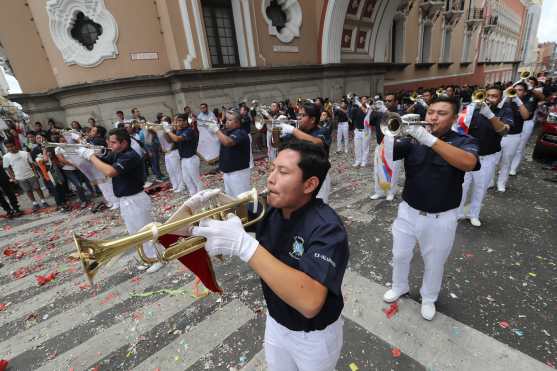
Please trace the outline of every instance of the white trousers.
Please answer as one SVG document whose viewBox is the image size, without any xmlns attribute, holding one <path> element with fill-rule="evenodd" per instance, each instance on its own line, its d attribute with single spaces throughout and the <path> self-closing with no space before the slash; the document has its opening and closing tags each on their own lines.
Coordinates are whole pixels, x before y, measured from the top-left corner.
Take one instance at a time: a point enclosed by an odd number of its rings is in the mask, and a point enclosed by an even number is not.
<svg viewBox="0 0 557 371">
<path fill-rule="evenodd" d="M 181 158 L 181 167 L 183 180 L 186 186 L 190 196 L 192 196 L 202 190 L 203 186 L 200 177 L 200 161 L 199 156 L 195 155 L 189 158 Z"/>
<path fill-rule="evenodd" d="M 251 170 L 248 166 L 248 168 L 232 172 L 227 173 L 223 173 L 223 177 L 224 183 L 225 193 L 231 196 L 235 197 L 251 189 Z"/>
<path fill-rule="evenodd" d="M 135 233 L 148 224 L 153 222 L 152 211 L 152 204 L 149 196 L 144 192 L 140 192 L 131 196 L 118 197 L 118 200 L 121 214 L 129 234 Z M 143 244 L 144 251 L 147 257 L 152 258 L 157 258 L 157 250 L 152 242 L 147 242 Z"/>
<path fill-rule="evenodd" d="M 520 135 L 520 141 L 515 154 L 512 160 L 510 171 L 516 173 L 521 162 L 524 156 L 525 148 L 531 136 L 534 129 L 534 120 L 529 120 L 524 122 L 522 133 Z"/>
<path fill-rule="evenodd" d="M 102 195 L 106 202 L 114 206 L 118 206 L 118 199 L 114 194 L 112 182 L 113 181 L 109 178 L 108 180 L 102 183 L 97 183 L 97 185 L 101 191 Z"/>
<path fill-rule="evenodd" d="M 437 301 L 442 282 L 444 270 L 444 265 L 452 249 L 457 225 L 457 208 L 437 214 L 426 214 L 409 206 L 405 201 L 399 205 L 397 217 L 392 225 L 393 241 L 393 266 L 392 289 L 401 294 L 409 291 L 408 277 L 415 246 L 417 241 L 424 263 L 424 273 L 420 293 L 422 297 L 422 303 L 433 303 Z"/>
<path fill-rule="evenodd" d="M 355 164 L 367 165 L 369 155 L 371 130 L 368 128 L 361 130 L 355 129 L 354 132 L 355 161 Z"/>
<path fill-rule="evenodd" d="M 343 321 L 342 317 L 322 330 L 317 330 L 308 332 L 300 331 L 292 331 L 275 321 L 268 313 L 266 321 L 264 344 L 265 355 L 267 364 L 268 371 L 329 371 L 334 370 L 338 360 L 343 343 Z"/>
<path fill-rule="evenodd" d="M 328 203 L 328 201 L 331 189 L 331 178 L 329 173 L 328 172 L 321 187 L 316 197 L 322 200 L 323 200 L 324 203 Z"/>
<path fill-rule="evenodd" d="M 464 216 L 464 207 L 466 203 L 468 193 L 471 185 L 472 185 L 472 192 L 470 204 L 470 208 L 467 215 L 470 218 L 479 218 L 482 204 L 488 189 L 489 184 L 494 175 L 497 162 L 500 152 L 498 152 L 493 154 L 479 157 L 481 166 L 480 170 L 466 173 L 462 187 L 463 189 L 461 202 L 458 213 L 459 217 Z"/>
<path fill-rule="evenodd" d="M 338 152 L 342 151 L 343 145 L 344 147 L 344 152 L 348 154 L 349 140 L 349 123 L 347 122 L 340 122 L 338 123 L 337 132 L 337 150 Z"/>
<path fill-rule="evenodd" d="M 510 134 L 503 137 L 501 142 L 501 146 L 502 150 L 499 152 L 500 164 L 498 177 L 497 182 L 498 189 L 499 188 L 505 187 L 508 179 L 512 160 L 515 154 L 517 149 L 520 142 L 521 134 Z"/>
<path fill-rule="evenodd" d="M 272 147 L 272 131 L 269 124 L 267 128 L 266 136 L 267 146 L 268 155 L 268 159 L 270 162 L 274 160 L 277 156 L 277 149 Z"/>
<path fill-rule="evenodd" d="M 393 161 L 392 166 L 392 175 L 390 183 L 390 188 L 386 191 L 381 187 L 380 182 L 378 171 L 383 171 L 381 163 L 379 161 L 379 155 L 380 145 L 377 145 L 375 149 L 374 162 L 374 193 L 382 196 L 389 195 L 396 195 L 398 188 L 397 184 L 398 178 L 402 164 L 402 160 Z"/>
<path fill-rule="evenodd" d="M 165 154 L 165 164 L 173 189 L 177 191 L 183 191 L 185 187 L 182 172 L 181 164 L 181 160 L 179 155 L 179 151 L 176 149 Z"/>
</svg>

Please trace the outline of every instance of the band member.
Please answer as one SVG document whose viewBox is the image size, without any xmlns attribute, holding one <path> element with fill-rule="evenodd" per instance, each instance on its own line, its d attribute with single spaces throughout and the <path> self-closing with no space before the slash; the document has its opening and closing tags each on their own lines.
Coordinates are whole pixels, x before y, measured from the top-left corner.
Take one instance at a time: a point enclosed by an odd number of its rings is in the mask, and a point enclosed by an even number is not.
<svg viewBox="0 0 557 371">
<path fill-rule="evenodd" d="M 271 162 L 276 158 L 277 154 L 277 149 L 272 146 L 272 129 L 271 124 L 266 124 L 266 138 L 267 144 L 268 160 Z M 272 119 L 277 119 L 280 114 L 279 106 L 277 102 L 272 102 L 270 111 L 268 112 Z"/>
<path fill-rule="evenodd" d="M 157 130 L 156 132 L 158 136 L 162 151 L 164 153 L 165 165 L 172 186 L 173 192 L 178 193 L 183 192 L 185 188 L 182 171 L 180 154 L 176 145 L 170 138 L 168 133 Z M 171 119 L 165 115 L 161 121 L 164 124 L 171 125 Z"/>
<path fill-rule="evenodd" d="M 239 218 L 233 215 L 224 221 L 206 220 L 192 230 L 193 234 L 207 238 L 206 249 L 210 255 L 236 255 L 250 266 L 260 277 L 268 311 L 267 315 L 264 344 L 267 366 L 269 370 L 303 370 L 322 371 L 335 369 L 343 343 L 343 321 L 340 315 L 344 305 L 341 286 L 349 255 L 347 233 L 340 218 L 335 211 L 315 197 L 330 167 L 327 155 L 323 147 L 306 141 L 292 140 L 282 146 L 273 164 L 267 182 L 268 192 L 267 201 L 270 207 L 263 219 L 257 226 L 255 238 L 246 233 Z"/>
<path fill-rule="evenodd" d="M 96 127 L 92 127 L 87 142 L 94 145 L 102 146 L 106 147 L 107 143 L 106 142 L 106 130 L 104 127 L 100 126 L 94 126 Z"/>
<path fill-rule="evenodd" d="M 320 127 L 318 124 L 320 117 L 320 112 L 318 107 L 315 104 L 309 103 L 303 105 L 301 109 L 301 116 L 298 129 L 293 126 L 285 123 L 281 124 L 281 135 L 284 139 L 285 142 L 294 138 L 300 140 L 308 141 L 315 144 L 322 145 L 329 156 L 330 145 L 332 141 L 331 136 L 331 130 L 330 126 L 325 127 Z M 322 199 L 324 203 L 328 203 L 331 186 L 331 179 L 329 174 L 327 174 L 316 197 Z"/>
<path fill-rule="evenodd" d="M 218 122 L 217 114 L 216 116 L 215 113 L 209 111 L 207 103 L 201 103 L 200 107 L 200 111 L 196 116 L 198 120 L 203 121 L 207 121 Z"/>
<path fill-rule="evenodd" d="M 364 125 L 364 121 L 367 113 L 367 107 L 362 101 L 362 105 L 353 105 L 350 115 L 354 128 L 354 143 L 355 161 L 352 166 L 356 167 L 360 166 L 363 167 L 367 166 L 369 154 L 371 135 L 371 131 L 369 127 Z"/>
<path fill-rule="evenodd" d="M 18 183 L 22 191 L 25 192 L 32 203 L 32 210 L 37 212 L 41 207 L 45 208 L 49 206 L 39 185 L 38 179 L 33 167 L 34 164 L 30 155 L 29 152 L 18 150 L 13 141 L 9 141 L 5 143 L 6 150 L 9 151 L 3 157 L 3 167 L 6 171 L 12 183 Z M 40 204 L 35 200 L 34 191 L 39 195 Z"/>
<path fill-rule="evenodd" d="M 109 133 L 108 145 L 111 150 L 108 154 L 99 158 L 95 155 L 94 150 L 82 147 L 79 150 L 80 157 L 90 161 L 105 176 L 112 178 L 113 192 L 118 199 L 121 215 L 129 234 L 133 234 L 148 224 L 153 222 L 152 215 L 152 206 L 150 198 L 143 190 L 144 182 L 144 162 L 141 158 L 130 146 L 130 137 L 125 129 L 112 129 Z M 157 258 L 157 251 L 152 242 L 147 242 L 143 244 L 145 255 L 150 258 Z M 138 269 L 153 273 L 157 271 L 162 267 L 162 263 L 158 262 L 149 266 L 143 265 L 138 266 Z"/>
<path fill-rule="evenodd" d="M 480 170 L 472 172 L 467 172 L 464 179 L 462 199 L 459 210 L 459 219 L 464 218 L 464 209 L 470 185 L 473 184 L 470 207 L 467 216 L 473 226 L 480 227 L 481 223 L 479 217 L 483 201 L 485 197 L 490 182 L 494 175 L 497 161 L 499 155 L 501 150 L 501 141 L 504 135 L 506 135 L 513 123 L 513 116 L 509 106 L 507 105 L 502 108 L 498 107 L 502 97 L 502 93 L 499 88 L 493 87 L 486 90 L 486 102 L 479 104 L 473 103 L 468 106 L 467 110 L 472 110 L 471 113 L 467 111 L 467 117 L 470 117 L 469 130 L 469 134 L 479 141 L 479 158 L 481 166 Z"/>
<path fill-rule="evenodd" d="M 341 152 L 344 145 L 344 152 L 348 154 L 349 140 L 349 125 L 348 108 L 346 102 L 342 102 L 339 109 L 334 109 L 334 116 L 337 122 L 337 153 Z"/>
<path fill-rule="evenodd" d="M 216 135 L 220 143 L 219 169 L 223 174 L 225 193 L 235 197 L 251 189 L 250 146 L 250 141 L 248 135 L 241 127 L 241 118 L 239 113 L 235 111 L 227 111 L 225 128 L 222 132 L 217 125 L 210 125 L 208 130 Z"/>
<path fill-rule="evenodd" d="M 3 160 L 0 154 L 0 205 L 6 212 L 9 219 L 19 216 L 23 214 L 19 206 L 17 197 L 14 191 L 8 175 L 5 171 L 3 167 Z"/>
<path fill-rule="evenodd" d="M 435 306 L 441 286 L 444 266 L 453 246 L 457 223 L 457 213 L 462 194 L 462 184 L 465 172 L 480 169 L 480 164 L 477 157 L 478 145 L 474 138 L 457 133 L 450 128 L 457 118 L 458 108 L 456 100 L 443 96 L 430 103 L 425 120 L 431 124 L 431 133 L 422 126 L 417 125 L 409 127 L 408 134 L 416 140 L 398 139 L 394 142 L 393 160 L 404 159 L 406 176 L 404 190 L 402 195 L 403 201 L 399 206 L 397 217 L 392 226 L 393 240 L 393 265 L 392 288 L 385 293 L 383 299 L 387 302 L 393 302 L 409 291 L 408 276 L 414 248 L 418 241 L 424 264 L 424 274 L 420 293 L 422 298 L 421 315 L 425 320 L 432 320 L 436 311 Z M 385 136 L 385 141 L 393 141 L 392 137 Z"/>
<path fill-rule="evenodd" d="M 196 153 L 199 140 L 199 134 L 196 128 L 189 124 L 186 115 L 180 114 L 175 117 L 175 123 L 177 130 L 175 134 L 172 128 L 167 122 L 164 128 L 170 140 L 177 144 L 178 149 L 181 160 L 181 165 L 183 180 L 191 197 L 202 190 L 203 186 L 200 177 L 200 160 Z"/>
<path fill-rule="evenodd" d="M 528 117 L 524 122 L 520 138 L 520 141 L 510 167 L 509 175 L 516 175 L 519 166 L 524 156 L 524 150 L 533 131 L 535 123 L 534 116 L 539 103 L 545 100 L 543 93 L 537 90 L 542 88 L 536 88 L 538 82 L 535 77 L 528 78 L 528 86 L 529 88 L 526 95 L 522 98 L 525 106 L 529 113 Z"/>
<path fill-rule="evenodd" d="M 501 144 L 500 163 L 500 167 L 497 182 L 497 190 L 500 192 L 506 192 L 506 185 L 511 167 L 511 163 L 518 147 L 520 143 L 521 133 L 522 133 L 524 121 L 530 117 L 530 113 L 524 104 L 522 99 L 526 97 L 527 91 L 527 84 L 520 82 L 514 86 L 518 95 L 513 98 L 505 97 L 505 104 L 509 104 L 513 113 L 513 123 L 507 135 L 502 139 Z"/>
<path fill-rule="evenodd" d="M 414 104 L 407 108 L 407 113 L 414 113 L 420 115 L 420 120 L 424 121 L 426 116 L 428 105 L 432 103 L 433 98 L 433 94 L 430 90 L 426 90 L 422 93 L 422 97 L 416 100 Z"/>
<path fill-rule="evenodd" d="M 125 119 L 123 111 L 119 110 L 117 111 L 116 112 L 116 122 L 113 123 L 113 128 L 124 128 L 124 125 L 129 122 L 129 121 Z"/>
<path fill-rule="evenodd" d="M 388 201 L 393 201 L 397 192 L 397 184 L 401 166 L 401 161 L 392 161 L 392 159 L 387 159 L 388 154 L 392 153 L 391 142 L 383 143 L 384 136 L 381 130 L 380 125 L 386 113 L 378 110 L 371 114 L 370 122 L 376 130 L 376 137 L 378 145 L 375 150 L 374 157 L 374 192 L 369 199 L 376 200 L 384 197 Z M 403 113 L 398 110 L 398 100 L 394 94 L 387 94 L 385 97 L 385 107 L 388 112 Z M 386 172 L 387 174 L 384 184 L 380 179 L 380 171 Z"/>
<path fill-rule="evenodd" d="M 253 153 L 252 148 L 252 144 L 253 142 L 251 132 L 252 122 L 252 118 L 249 113 L 249 108 L 244 104 L 243 103 L 240 107 L 241 125 L 242 130 L 244 130 L 248 135 L 250 142 L 250 168 L 254 167 Z"/>
</svg>

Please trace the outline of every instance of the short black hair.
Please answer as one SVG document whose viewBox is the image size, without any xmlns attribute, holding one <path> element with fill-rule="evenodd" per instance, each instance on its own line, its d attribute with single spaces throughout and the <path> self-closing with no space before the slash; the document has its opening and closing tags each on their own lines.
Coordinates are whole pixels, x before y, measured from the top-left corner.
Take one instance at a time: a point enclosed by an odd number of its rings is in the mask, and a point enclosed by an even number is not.
<svg viewBox="0 0 557 371">
<path fill-rule="evenodd" d="M 305 114 L 309 116 L 315 118 L 315 122 L 316 124 L 319 122 L 320 118 L 320 111 L 317 106 L 313 103 L 304 103 L 303 107 Z"/>
<path fill-rule="evenodd" d="M 528 86 L 525 82 L 521 81 L 522 82 L 519 82 L 513 85 L 513 87 L 520 86 L 522 86 L 526 92 L 527 90 L 528 92 Z"/>
<path fill-rule="evenodd" d="M 185 114 L 178 114 L 174 117 L 177 119 L 181 119 L 185 121 L 184 122 L 188 123 L 188 116 Z"/>
<path fill-rule="evenodd" d="M 287 149 L 298 152 L 300 155 L 300 160 L 297 164 L 302 171 L 303 182 L 315 175 L 319 180 L 319 185 L 312 194 L 312 198 L 316 197 L 320 189 L 331 166 L 331 165 L 328 159 L 328 155 L 323 146 L 306 141 L 293 139 L 282 144 L 279 148 L 279 152 Z"/>
<path fill-rule="evenodd" d="M 109 132 L 109 137 L 113 135 L 117 137 L 116 138 L 119 142 L 126 141 L 128 142 L 128 145 L 131 145 L 131 140 L 129 134 L 126 129 L 122 128 L 114 128 L 116 129 L 111 129 Z"/>
<path fill-rule="evenodd" d="M 123 111 L 119 110 L 115 112 L 117 113 L 115 114 L 119 114 L 123 115 L 124 114 Z"/>
<path fill-rule="evenodd" d="M 97 132 L 98 136 L 104 138 L 106 137 L 106 133 L 107 131 L 105 127 L 101 126 L 97 126 Z"/>
<path fill-rule="evenodd" d="M 456 98 L 454 97 L 450 97 L 446 95 L 441 95 L 435 98 L 434 98 L 430 104 L 430 106 L 436 103 L 440 103 L 441 102 L 450 104 L 453 110 L 454 115 L 458 115 L 459 111 L 460 105 Z"/>
</svg>

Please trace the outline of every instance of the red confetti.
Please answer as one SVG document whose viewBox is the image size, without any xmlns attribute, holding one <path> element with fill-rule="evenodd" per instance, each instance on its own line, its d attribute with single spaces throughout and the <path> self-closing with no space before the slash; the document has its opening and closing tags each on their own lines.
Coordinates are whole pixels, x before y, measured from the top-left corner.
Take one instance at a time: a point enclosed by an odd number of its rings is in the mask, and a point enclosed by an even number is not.
<svg viewBox="0 0 557 371">
<path fill-rule="evenodd" d="M 91 288 L 91 285 L 88 283 L 80 283 L 78 287 L 82 290 L 86 289 Z"/>
<path fill-rule="evenodd" d="M 109 293 L 104 299 L 102 299 L 100 303 L 103 304 L 103 305 L 108 303 L 115 298 L 118 296 L 113 293 Z"/>
<path fill-rule="evenodd" d="M 7 305 L 2 303 L 0 303 L 0 312 L 6 309 L 7 307 Z"/>
<path fill-rule="evenodd" d="M 11 256 L 17 253 L 16 252 L 16 251 L 8 247 L 8 248 L 5 249 L 3 253 L 6 256 Z"/>
<path fill-rule="evenodd" d="M 58 274 L 58 272 L 52 272 L 48 274 L 43 276 L 39 275 L 36 276 L 36 280 L 39 286 L 41 286 L 55 279 Z"/>
<path fill-rule="evenodd" d="M 16 279 L 20 279 L 28 275 L 28 273 L 29 273 L 25 267 L 21 267 L 23 268 L 20 268 L 13 273 L 13 275 L 15 278 Z"/>
<path fill-rule="evenodd" d="M 464 253 L 464 257 L 469 258 L 474 257 L 474 254 L 472 253 Z"/>
<path fill-rule="evenodd" d="M 506 321 L 502 321 L 498 323 L 500 324 L 499 325 L 500 327 L 505 329 L 510 327 L 510 324 Z"/>
<path fill-rule="evenodd" d="M 388 319 L 391 319 L 398 311 L 398 303 L 395 302 L 390 305 L 389 308 L 383 310 Z"/>
<path fill-rule="evenodd" d="M 397 358 L 401 356 L 401 352 L 400 349 L 395 347 L 396 348 L 392 348 L 391 351 L 393 357 Z"/>
<path fill-rule="evenodd" d="M 8 361 L 3 359 L 0 359 L 0 371 L 5 371 L 7 369 L 8 365 Z"/>
<path fill-rule="evenodd" d="M 141 280 L 141 277 L 140 276 L 136 276 L 132 278 L 131 281 L 137 284 L 139 284 Z"/>
</svg>

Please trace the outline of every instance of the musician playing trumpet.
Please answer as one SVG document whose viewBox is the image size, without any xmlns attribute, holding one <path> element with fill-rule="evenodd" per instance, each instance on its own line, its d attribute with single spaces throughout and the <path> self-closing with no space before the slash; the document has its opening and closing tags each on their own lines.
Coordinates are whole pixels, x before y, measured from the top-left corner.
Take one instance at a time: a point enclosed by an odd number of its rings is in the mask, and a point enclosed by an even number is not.
<svg viewBox="0 0 557 371">
<path fill-rule="evenodd" d="M 479 97 L 476 102 L 471 103 L 467 108 L 465 121 L 468 127 L 468 134 L 479 140 L 479 160 L 482 167 L 477 171 L 467 172 L 464 178 L 462 200 L 460 205 L 458 219 L 464 218 L 464 209 L 470 185 L 473 184 L 470 206 L 467 216 L 473 226 L 480 227 L 481 223 L 479 218 L 482 205 L 490 182 L 494 175 L 497 162 L 501 149 L 501 141 L 513 125 L 513 115 L 509 105 L 504 105 L 500 108 L 498 107 L 502 99 L 502 91 L 496 87 L 491 87 L 484 91 L 475 92 L 474 97 Z"/>
<path fill-rule="evenodd" d="M 426 118 L 430 130 L 420 125 L 410 125 L 405 132 L 412 138 L 397 138 L 395 142 L 393 136 L 385 136 L 384 141 L 393 141 L 393 160 L 403 159 L 406 175 L 402 201 L 398 209 L 398 214 L 392 226 L 393 240 L 393 263 L 392 288 L 385 293 L 383 299 L 387 302 L 393 302 L 409 291 L 408 276 L 414 249 L 417 241 L 424 261 L 424 274 L 420 293 L 422 298 L 421 315 L 425 320 L 433 320 L 436 311 L 435 306 L 441 288 L 444 266 L 453 246 L 457 223 L 457 213 L 462 194 L 462 185 L 465 172 L 481 169 L 478 159 L 478 145 L 475 138 L 450 130 L 458 115 L 458 103 L 453 99 L 446 96 L 442 96 L 432 101 L 427 110 Z"/>
</svg>

